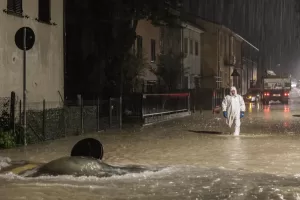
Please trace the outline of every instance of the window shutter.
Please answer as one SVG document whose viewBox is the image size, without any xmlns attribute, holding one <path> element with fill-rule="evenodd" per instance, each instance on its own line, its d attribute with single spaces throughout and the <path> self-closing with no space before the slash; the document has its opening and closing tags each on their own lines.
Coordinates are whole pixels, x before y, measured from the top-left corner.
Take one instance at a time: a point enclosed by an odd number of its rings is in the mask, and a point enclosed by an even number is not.
<svg viewBox="0 0 300 200">
<path fill-rule="evenodd" d="M 141 36 L 137 36 L 137 55 L 138 57 L 142 57 L 142 53 L 143 43 L 143 38 Z"/>
<path fill-rule="evenodd" d="M 7 0 L 7 9 L 8 11 L 16 13 L 21 14 L 23 13 L 22 6 L 22 0 Z"/>
<path fill-rule="evenodd" d="M 14 0 L 7 0 L 7 10 L 10 11 L 14 11 Z"/>
<path fill-rule="evenodd" d="M 50 22 L 51 18 L 51 9 L 50 0 L 39 0 L 39 20 L 42 21 L 46 22 Z"/>
<path fill-rule="evenodd" d="M 14 0 L 15 6 L 14 5 L 15 9 L 14 11 L 17 13 L 22 13 L 23 12 L 22 7 L 22 0 Z"/>
<path fill-rule="evenodd" d="M 156 61 L 156 41 L 153 39 L 151 39 L 151 61 Z"/>
</svg>

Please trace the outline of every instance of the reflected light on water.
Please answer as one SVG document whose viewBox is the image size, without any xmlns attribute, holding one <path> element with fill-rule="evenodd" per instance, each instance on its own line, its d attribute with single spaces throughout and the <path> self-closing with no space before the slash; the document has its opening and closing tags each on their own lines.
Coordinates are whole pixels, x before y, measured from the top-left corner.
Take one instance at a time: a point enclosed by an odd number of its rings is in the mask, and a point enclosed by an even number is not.
<svg viewBox="0 0 300 200">
<path fill-rule="evenodd" d="M 243 147 L 242 142 L 240 138 L 238 137 L 236 137 L 228 141 L 227 142 L 226 149 L 228 156 L 228 161 L 232 164 L 230 165 L 235 166 L 244 167 L 244 163 L 243 161 L 247 160 L 247 154 L 244 150 L 244 145 Z"/>
<path fill-rule="evenodd" d="M 267 119 L 271 119 L 270 108 L 270 106 L 264 106 L 263 111 L 264 115 L 266 118 Z"/>
<path fill-rule="evenodd" d="M 250 102 L 248 110 L 250 114 L 252 112 L 252 108 L 253 106 Z"/>
<path fill-rule="evenodd" d="M 256 107 L 258 111 L 259 109 L 260 111 L 260 103 L 257 103 Z"/>
<path fill-rule="evenodd" d="M 284 112 L 290 112 L 290 110 L 289 106 L 285 105 L 284 108 Z"/>
<path fill-rule="evenodd" d="M 270 111 L 270 106 L 264 106 L 264 113 L 269 113 Z"/>
<path fill-rule="evenodd" d="M 247 109 L 249 113 L 252 113 L 254 111 L 259 111 L 261 107 L 260 103 L 250 103 L 249 105 L 248 103 Z"/>
</svg>

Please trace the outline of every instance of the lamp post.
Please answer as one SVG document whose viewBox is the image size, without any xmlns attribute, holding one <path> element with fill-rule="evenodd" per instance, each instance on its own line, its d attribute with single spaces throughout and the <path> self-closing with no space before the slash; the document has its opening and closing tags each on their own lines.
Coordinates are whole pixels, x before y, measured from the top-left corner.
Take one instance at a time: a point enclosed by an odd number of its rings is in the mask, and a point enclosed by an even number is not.
<svg viewBox="0 0 300 200">
<path fill-rule="evenodd" d="M 238 90 L 240 88 L 237 86 L 238 82 L 237 79 L 240 75 L 237 70 L 238 69 L 234 69 L 231 75 L 233 78 L 233 85 L 237 87 Z"/>
</svg>

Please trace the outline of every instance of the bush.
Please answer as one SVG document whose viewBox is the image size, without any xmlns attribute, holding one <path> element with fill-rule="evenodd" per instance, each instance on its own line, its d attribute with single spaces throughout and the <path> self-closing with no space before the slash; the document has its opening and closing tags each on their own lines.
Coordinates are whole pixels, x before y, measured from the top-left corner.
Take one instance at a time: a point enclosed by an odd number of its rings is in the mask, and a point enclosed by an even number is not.
<svg viewBox="0 0 300 200">
<path fill-rule="evenodd" d="M 16 143 L 14 134 L 10 131 L 0 131 L 0 149 L 7 148 L 11 148 L 16 146 Z"/>
<path fill-rule="evenodd" d="M 1 111 L 0 116 L 0 129 L 3 131 L 8 131 L 10 128 L 9 124 L 10 120 L 10 117 L 8 109 L 9 109 L 9 100 L 8 100 L 3 103 L 3 104 L 0 108 Z"/>
<path fill-rule="evenodd" d="M 16 138 L 15 136 L 11 130 L 10 123 L 9 104 L 9 100 L 5 100 L 2 104 L 1 108 L 0 109 L 1 110 L 0 117 L 0 149 L 7 148 L 11 148 L 16 146 Z"/>
</svg>

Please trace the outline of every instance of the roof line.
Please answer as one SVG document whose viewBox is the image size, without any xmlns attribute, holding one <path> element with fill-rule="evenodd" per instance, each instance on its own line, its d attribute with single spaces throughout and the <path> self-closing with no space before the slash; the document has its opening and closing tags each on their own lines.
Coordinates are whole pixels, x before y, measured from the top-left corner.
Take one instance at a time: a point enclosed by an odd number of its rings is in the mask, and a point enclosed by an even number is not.
<svg viewBox="0 0 300 200">
<path fill-rule="evenodd" d="M 242 40 L 248 44 L 257 51 L 259 51 L 259 49 L 245 39 L 243 37 L 236 33 L 234 33 L 236 37 L 240 38 Z"/>
<path fill-rule="evenodd" d="M 206 32 L 206 30 L 202 27 L 194 23 L 187 21 L 182 21 L 181 24 L 185 24 L 186 25 L 185 28 L 187 28 L 187 26 L 191 26 L 196 28 L 203 32 Z"/>
<path fill-rule="evenodd" d="M 186 15 L 191 16 L 207 22 L 214 24 L 221 27 L 222 28 L 228 29 L 231 32 L 237 37 L 244 41 L 245 42 L 257 51 L 258 51 L 260 50 L 248 41 L 238 34 L 234 32 L 234 31 L 220 23 L 214 20 L 210 20 L 206 18 L 190 13 L 183 12 L 185 13 L 183 14 L 188 14 Z M 204 31 L 206 31 L 205 28 Z"/>
</svg>

